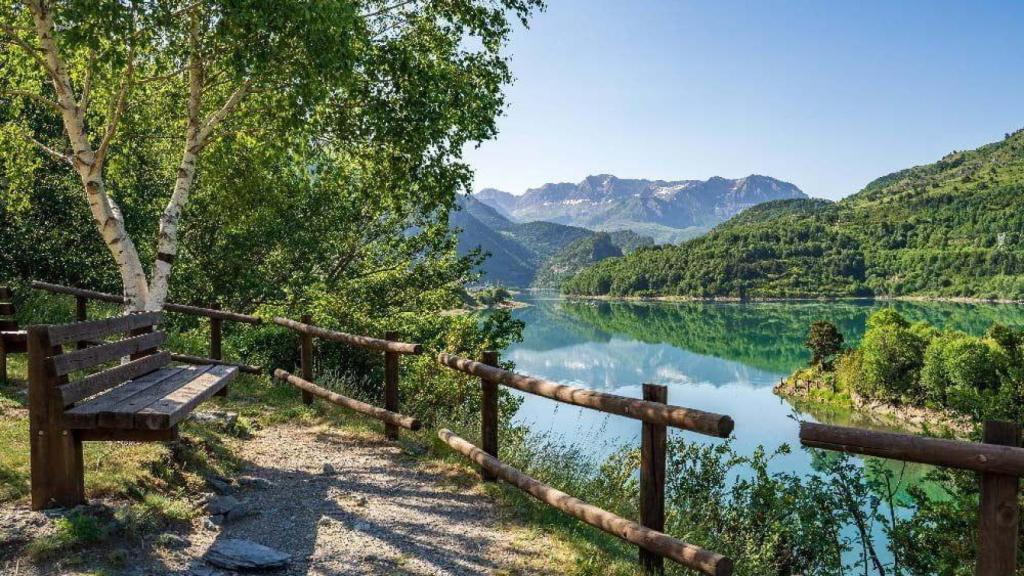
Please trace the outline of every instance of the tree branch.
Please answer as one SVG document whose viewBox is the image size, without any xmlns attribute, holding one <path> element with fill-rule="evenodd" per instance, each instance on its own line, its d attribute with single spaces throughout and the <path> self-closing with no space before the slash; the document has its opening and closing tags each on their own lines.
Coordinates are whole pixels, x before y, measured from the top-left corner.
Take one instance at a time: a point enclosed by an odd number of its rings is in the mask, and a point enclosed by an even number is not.
<svg viewBox="0 0 1024 576">
<path fill-rule="evenodd" d="M 81 112 L 84 116 L 88 111 L 92 86 L 94 65 L 96 58 L 96 54 L 94 49 L 90 49 L 86 67 L 86 74 L 80 99 L 79 106 Z"/>
<path fill-rule="evenodd" d="M 204 123 L 199 133 L 197 143 L 200 148 L 204 146 L 208 141 L 211 133 L 215 127 L 219 124 L 236 109 L 250 92 L 252 84 L 251 80 L 247 79 L 230 95 L 221 108 L 212 114 Z"/>
<path fill-rule="evenodd" d="M 24 90 L 1 90 L 0 94 L 24 97 L 29 98 L 37 102 L 53 109 L 59 114 L 63 114 L 63 110 L 60 104 L 43 96 L 40 94 Z"/>
<path fill-rule="evenodd" d="M 72 158 L 69 155 L 59 152 L 44 144 L 28 134 L 23 134 L 23 136 L 26 140 L 45 152 L 56 160 L 73 166 Z"/>
<path fill-rule="evenodd" d="M 117 96 L 114 101 L 111 102 L 111 106 L 108 112 L 106 129 L 102 140 L 96 152 L 96 161 L 102 164 L 104 160 L 111 141 L 116 131 L 124 112 L 126 97 L 129 90 L 132 84 L 134 75 L 134 54 L 130 48 L 128 62 L 124 72 Z"/>
<path fill-rule="evenodd" d="M 9 37 L 8 43 L 18 46 L 36 62 L 53 80 L 57 80 L 57 73 L 46 61 L 43 57 L 39 54 L 40 50 L 32 46 L 18 35 L 16 29 L 12 26 L 6 24 L 0 23 L 0 30 Z"/>
</svg>

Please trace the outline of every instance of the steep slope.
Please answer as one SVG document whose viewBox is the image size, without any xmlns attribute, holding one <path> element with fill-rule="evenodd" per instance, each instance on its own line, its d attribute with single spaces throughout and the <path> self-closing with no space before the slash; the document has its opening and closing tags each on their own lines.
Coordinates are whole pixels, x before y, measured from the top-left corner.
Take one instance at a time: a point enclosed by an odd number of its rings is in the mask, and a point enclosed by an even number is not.
<svg viewBox="0 0 1024 576">
<path fill-rule="evenodd" d="M 623 256 L 623 251 L 613 243 L 610 234 L 605 232 L 601 232 L 576 240 L 561 251 L 547 260 L 539 269 L 533 284 L 538 287 L 555 288 L 560 287 L 563 281 L 590 265 L 609 258 Z"/>
<path fill-rule="evenodd" d="M 628 230 L 651 235 L 660 243 L 669 243 L 698 236 L 713 226 L 749 207 L 770 200 L 807 197 L 795 186 L 769 177 L 755 175 L 733 180 L 717 177 L 706 180 L 669 181 L 633 179 L 621 179 L 611 175 L 588 176 L 578 184 L 564 183 L 546 184 L 518 196 L 488 188 L 477 193 L 477 198 L 519 221 L 541 220 L 605 231 Z"/>
<path fill-rule="evenodd" d="M 597 295 L 660 295 L 708 297 L 892 296 L 966 297 L 1024 299 L 1024 133 L 1018 132 L 1001 141 L 972 151 L 954 152 L 936 163 L 904 170 L 875 180 L 860 192 L 837 203 L 811 200 L 774 201 L 747 210 L 703 237 L 678 246 L 643 250 L 622 258 L 607 260 L 587 269 L 563 285 L 567 293 Z"/>
<path fill-rule="evenodd" d="M 449 225 L 459 230 L 457 251 L 464 256 L 477 248 L 489 255 L 480 266 L 485 282 L 498 283 L 514 287 L 527 287 L 533 284 L 538 270 L 549 259 L 559 254 L 574 243 L 595 236 L 594 232 L 587 229 L 547 222 L 514 223 L 494 209 L 471 196 L 459 198 L 459 209 L 449 214 Z M 630 252 L 640 246 L 653 244 L 653 240 L 627 231 L 609 236 L 610 241 L 620 243 L 615 256 Z M 576 266 L 574 271 L 584 267 Z M 598 260 L 589 260 L 588 264 Z"/>
</svg>

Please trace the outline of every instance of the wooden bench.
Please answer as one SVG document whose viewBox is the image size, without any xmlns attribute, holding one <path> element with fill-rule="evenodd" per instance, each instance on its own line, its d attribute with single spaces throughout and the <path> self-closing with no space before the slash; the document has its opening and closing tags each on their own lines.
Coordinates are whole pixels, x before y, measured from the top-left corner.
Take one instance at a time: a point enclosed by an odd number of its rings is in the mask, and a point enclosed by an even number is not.
<svg viewBox="0 0 1024 576">
<path fill-rule="evenodd" d="M 15 309 L 14 304 L 11 302 L 13 295 L 9 287 L 0 286 L 0 384 L 7 384 L 7 355 L 13 353 L 25 353 L 27 349 L 27 332 L 19 329 L 18 322 L 14 319 Z"/>
<path fill-rule="evenodd" d="M 29 403 L 31 446 L 31 486 L 32 508 L 37 510 L 50 506 L 73 506 L 84 502 L 84 482 L 82 456 L 82 441 L 168 441 L 177 438 L 177 427 L 199 404 L 225 387 L 237 375 L 238 367 L 221 365 L 185 366 L 172 365 L 169 352 L 157 350 L 167 336 L 155 328 L 163 316 L 159 313 L 138 313 L 114 318 L 61 325 L 30 326 L 27 331 L 27 347 L 29 362 Z M 96 343 L 87 347 L 75 347 L 81 342 Z M 63 353 L 64 346 L 78 348 Z"/>
</svg>

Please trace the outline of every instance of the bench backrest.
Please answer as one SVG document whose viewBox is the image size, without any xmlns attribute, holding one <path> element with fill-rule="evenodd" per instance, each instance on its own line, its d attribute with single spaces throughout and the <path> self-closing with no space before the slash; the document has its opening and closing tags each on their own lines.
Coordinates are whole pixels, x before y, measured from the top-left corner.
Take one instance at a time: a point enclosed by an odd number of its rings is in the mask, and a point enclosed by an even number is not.
<svg viewBox="0 0 1024 576">
<path fill-rule="evenodd" d="M 18 330 L 18 323 L 13 317 L 15 313 L 15 308 L 12 302 L 13 294 L 10 288 L 5 286 L 0 286 L 0 332 L 9 331 L 14 331 Z"/>
<path fill-rule="evenodd" d="M 65 407 L 167 365 L 171 360 L 169 352 L 156 350 L 166 339 L 165 333 L 154 329 L 161 322 L 162 314 L 158 312 L 133 314 L 106 319 L 59 325 L 41 325 L 28 327 L 28 343 L 30 379 L 47 379 L 50 385 L 56 387 L 57 399 Z M 119 360 L 127 356 L 131 358 L 129 362 L 86 375 L 74 381 L 68 381 L 68 375 Z M 87 342 L 87 347 L 80 346 L 75 350 L 63 352 L 64 347 Z M 105 340 L 113 335 L 118 339 Z"/>
</svg>

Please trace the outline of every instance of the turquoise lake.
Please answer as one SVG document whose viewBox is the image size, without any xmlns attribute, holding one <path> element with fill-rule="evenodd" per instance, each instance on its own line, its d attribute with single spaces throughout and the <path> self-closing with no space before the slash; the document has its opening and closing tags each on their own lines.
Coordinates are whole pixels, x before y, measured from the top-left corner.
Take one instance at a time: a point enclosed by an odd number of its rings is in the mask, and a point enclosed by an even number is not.
<svg viewBox="0 0 1024 576">
<path fill-rule="evenodd" d="M 734 449 L 748 455 L 759 445 L 771 450 L 788 443 L 793 452 L 773 460 L 773 469 L 803 474 L 812 470 L 810 453 L 798 447 L 798 418 L 840 424 L 865 424 L 801 411 L 772 392 L 772 387 L 795 369 L 805 365 L 810 356 L 803 344 L 809 324 L 816 320 L 831 320 L 842 330 L 848 344 L 855 345 L 863 335 L 866 318 L 879 307 L 892 306 L 911 321 L 926 320 L 938 326 L 982 335 L 993 322 L 1024 325 L 1024 306 L 1008 305 L 868 301 L 747 303 L 574 301 L 536 295 L 524 299 L 530 306 L 516 310 L 513 315 L 527 322 L 523 341 L 506 350 L 505 358 L 515 362 L 517 372 L 630 397 L 640 397 L 642 384 L 648 382 L 668 385 L 671 404 L 731 415 L 735 422 Z M 619 446 L 639 444 L 640 422 L 562 404 L 532 395 L 525 395 L 515 421 L 556 440 L 573 445 L 599 460 Z M 674 431 L 700 443 L 722 441 L 690 432 Z"/>
</svg>

